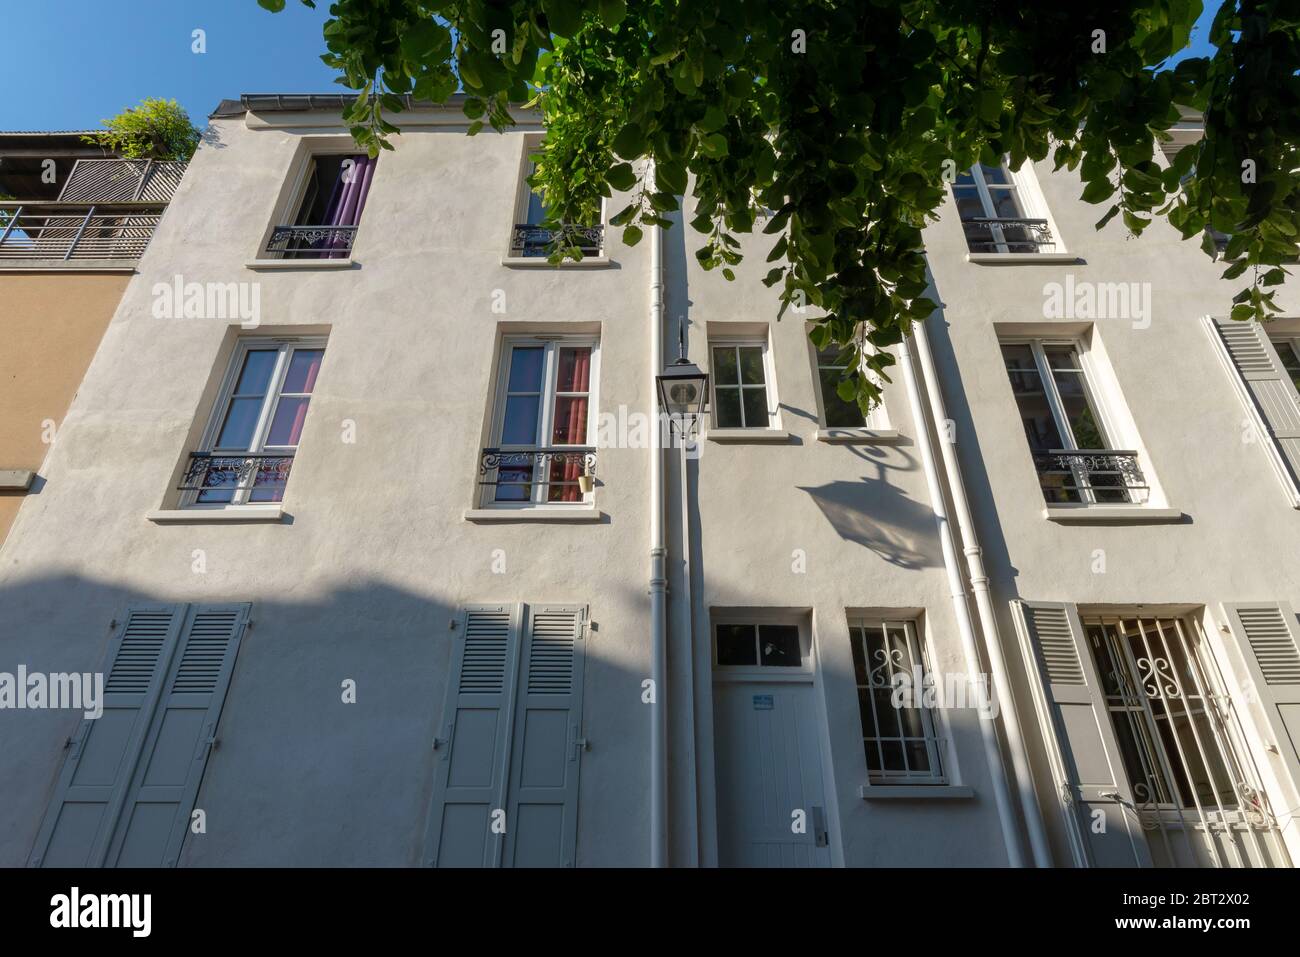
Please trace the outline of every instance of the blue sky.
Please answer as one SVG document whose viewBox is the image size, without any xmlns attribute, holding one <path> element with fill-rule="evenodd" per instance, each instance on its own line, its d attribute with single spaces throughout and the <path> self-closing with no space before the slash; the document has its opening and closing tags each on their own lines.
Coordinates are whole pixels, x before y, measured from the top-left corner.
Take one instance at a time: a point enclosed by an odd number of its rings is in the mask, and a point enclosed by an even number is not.
<svg viewBox="0 0 1300 957">
<path fill-rule="evenodd" d="M 0 130 L 89 129 L 148 95 L 177 99 L 199 126 L 222 98 L 236 98 L 241 93 L 342 91 L 318 56 L 324 49 L 320 32 L 330 0 L 319 0 L 317 11 L 290 0 L 280 14 L 270 14 L 251 0 L 0 0 L 0 33 L 7 39 L 0 57 L 0 89 L 6 91 L 0 111 Z M 1212 16 L 1224 0 L 1208 0 L 1188 55 L 1205 55 L 1210 50 L 1206 37 Z M 192 32 L 198 28 L 206 32 L 206 54 L 192 53 Z"/>
<path fill-rule="evenodd" d="M 343 92 L 318 56 L 325 51 L 321 32 L 330 0 L 320 0 L 314 12 L 293 0 L 278 15 L 267 12 L 253 0 L 0 0 L 0 33 L 5 39 L 0 57 L 0 89 L 6 91 L 0 109 L 0 130 L 89 129 L 148 95 L 176 99 L 200 127 L 221 99 L 257 92 Z M 206 31 L 206 54 L 192 53 L 192 31 Z"/>
</svg>

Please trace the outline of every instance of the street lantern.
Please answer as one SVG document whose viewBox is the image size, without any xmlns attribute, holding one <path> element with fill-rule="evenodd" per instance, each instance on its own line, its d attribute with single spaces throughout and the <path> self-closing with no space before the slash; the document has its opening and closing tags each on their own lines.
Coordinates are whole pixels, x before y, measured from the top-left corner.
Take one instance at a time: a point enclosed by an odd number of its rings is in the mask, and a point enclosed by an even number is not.
<svg viewBox="0 0 1300 957">
<path fill-rule="evenodd" d="M 700 370 L 695 364 L 684 357 L 680 357 L 657 377 L 660 406 L 670 417 L 697 416 L 703 414 L 709 376 Z"/>
<path fill-rule="evenodd" d="M 656 377 L 660 408 L 673 421 L 679 420 L 685 423 L 687 415 L 694 421 L 703 414 L 707 397 L 708 385 L 708 375 L 686 358 L 685 341 L 685 328 L 684 323 L 679 330 L 679 358 Z"/>
</svg>

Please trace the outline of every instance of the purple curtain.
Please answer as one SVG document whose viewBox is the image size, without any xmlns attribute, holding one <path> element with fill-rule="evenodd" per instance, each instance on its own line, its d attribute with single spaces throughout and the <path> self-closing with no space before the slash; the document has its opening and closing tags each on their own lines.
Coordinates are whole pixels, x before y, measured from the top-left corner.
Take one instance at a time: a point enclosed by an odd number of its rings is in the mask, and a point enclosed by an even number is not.
<svg viewBox="0 0 1300 957">
<path fill-rule="evenodd" d="M 343 166 L 335 183 L 325 215 L 325 226 L 354 226 L 358 224 L 362 213 L 377 160 L 363 154 L 346 157 L 354 162 L 351 167 Z M 351 240 L 335 236 L 329 242 L 329 251 L 324 258 L 344 258 L 350 254 Z"/>
</svg>

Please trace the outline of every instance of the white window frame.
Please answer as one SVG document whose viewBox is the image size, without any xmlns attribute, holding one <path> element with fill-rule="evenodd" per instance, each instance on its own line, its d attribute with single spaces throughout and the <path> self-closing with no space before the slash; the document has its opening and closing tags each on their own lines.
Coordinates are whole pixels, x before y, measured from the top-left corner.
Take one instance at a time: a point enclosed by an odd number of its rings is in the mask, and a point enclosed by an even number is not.
<svg viewBox="0 0 1300 957">
<path fill-rule="evenodd" d="M 1171 716 L 1206 713 L 1208 737 L 1204 740 L 1192 722 L 1186 726 L 1191 735 L 1172 735 L 1172 748 L 1163 735 L 1142 735 L 1149 748 L 1138 757 L 1154 758 L 1157 763 L 1143 773 L 1154 778 L 1172 800 L 1139 800 L 1152 830 L 1175 824 L 1185 827 L 1249 824 L 1243 785 L 1251 791 L 1262 791 L 1242 715 L 1227 690 L 1224 671 L 1215 648 L 1196 613 L 1165 612 L 1153 607 L 1119 608 L 1079 606 L 1074 609 L 1086 637 L 1090 629 L 1131 621 L 1137 622 L 1144 653 L 1150 648 L 1146 661 L 1135 656 L 1128 642 L 1118 643 L 1132 691 L 1129 697 L 1102 694 L 1107 718 L 1117 739 L 1121 736 L 1120 719 L 1126 715 L 1145 730 L 1162 727 L 1150 704 L 1170 698 L 1180 702 L 1183 712 L 1165 706 L 1167 720 L 1172 723 Z M 1221 767 L 1234 787 L 1234 806 L 1224 806 L 1216 795 L 1211 799 L 1196 798 L 1192 783 L 1192 763 L 1199 762 L 1212 779 L 1214 774 L 1208 767 L 1206 740 L 1212 742 Z M 1114 754 L 1117 770 L 1127 778 L 1131 795 L 1139 796 L 1123 754 Z M 1190 804 L 1181 800 L 1175 767 L 1180 766 L 1194 797 Z M 1179 642 L 1169 645 L 1158 628 L 1145 628 L 1143 623 L 1173 625 Z M 1193 661 L 1181 670 L 1168 665 L 1166 653 L 1190 655 Z M 1096 668 L 1101 670 L 1091 638 L 1085 638 Z M 1193 678 L 1190 688 L 1183 688 L 1185 674 Z M 1154 657 L 1156 669 L 1145 663 Z M 1193 710 L 1193 698 L 1201 710 Z M 1162 680 L 1151 680 L 1156 673 Z"/>
<path fill-rule="evenodd" d="M 1046 254 L 1062 254 L 1065 250 L 1059 231 L 1052 217 L 1030 166 L 1027 162 L 1019 172 L 1012 171 L 1005 157 L 1002 157 L 1001 166 L 1010 182 L 1006 184 L 988 184 L 981 165 L 977 162 L 965 172 L 970 174 L 986 218 L 998 218 L 991 190 L 1008 191 L 1014 194 L 1021 219 L 1045 219 L 1052 239 L 1051 244 L 1038 247 L 1033 251 L 1012 253 L 1000 226 L 990 225 L 990 234 L 996 246 L 996 251 L 969 252 L 970 256 L 1038 256 Z M 967 184 L 953 183 L 954 188 Z"/>
<path fill-rule="evenodd" d="M 1293 355 L 1296 363 L 1300 364 L 1300 335 L 1269 335 L 1265 334 L 1277 353 L 1284 370 L 1289 374 L 1290 370 L 1286 368 L 1286 364 L 1283 358 L 1283 349 L 1289 349 Z"/>
<path fill-rule="evenodd" d="M 710 653 L 715 680 L 758 681 L 812 681 L 814 674 L 814 656 L 809 616 L 759 608 L 750 610 L 739 609 L 716 612 L 710 618 Z M 801 661 L 799 666 L 763 665 L 759 642 L 761 638 L 759 627 L 766 625 L 790 626 L 798 629 Z M 718 662 L 718 628 L 723 625 L 751 625 L 755 627 L 756 663 L 752 665 L 723 665 Z"/>
<path fill-rule="evenodd" d="M 882 768 L 878 770 L 867 769 L 870 785 L 947 785 L 950 780 L 948 769 L 951 762 L 948 739 L 938 709 L 922 706 L 917 709 L 922 726 L 926 751 L 930 764 L 929 771 L 910 770 L 892 771 L 884 769 L 883 748 L 880 752 Z M 921 624 L 913 617 L 858 616 L 850 615 L 848 621 L 850 642 L 863 642 L 862 651 L 869 683 L 873 672 L 863 631 L 874 628 L 883 630 L 890 626 L 902 626 L 908 646 L 908 654 L 913 665 L 921 665 L 923 677 L 932 676 L 929 651 L 921 633 Z M 906 743 L 914 738 L 880 734 L 884 727 L 882 716 L 875 712 L 874 696 L 868 695 L 876 720 L 876 742 L 878 748 L 884 741 L 898 741 L 906 764 L 908 760 Z M 865 749 L 869 739 L 859 711 L 859 725 L 863 747 L 863 761 L 866 762 Z M 854 674 L 855 691 L 870 690 L 879 686 L 858 684 Z M 897 729 L 902 732 L 902 723 L 896 719 Z M 881 662 L 879 667 L 886 667 L 889 662 Z M 925 690 L 912 688 L 916 694 Z"/>
<path fill-rule="evenodd" d="M 833 426 L 828 423 L 825 397 L 822 390 L 821 373 L 823 369 L 837 370 L 847 368 L 847 366 L 821 364 L 821 351 L 810 340 L 809 345 L 813 369 L 815 390 L 821 427 L 839 432 L 846 431 L 880 432 L 889 430 L 890 426 L 882 395 L 881 399 L 864 418 L 864 424 L 856 426 Z M 860 361 L 861 373 L 883 389 L 883 383 Z"/>
<path fill-rule="evenodd" d="M 1112 413 L 1097 386 L 1102 381 L 1099 377 L 1086 342 L 1081 337 L 1025 336 L 1005 336 L 998 339 L 1000 356 L 1002 345 L 1026 345 L 1030 346 L 1045 396 L 1065 449 L 1084 451 L 1079 445 L 1071 427 L 1045 352 L 1045 346 L 1068 346 L 1076 349 L 1083 378 L 1084 392 L 1095 413 L 1110 450 L 1122 450 L 1118 443 L 1121 431 L 1117 429 Z M 1071 504 L 1091 505 L 1104 504 L 1110 507 L 1143 507 L 1141 503 L 1133 502 L 1098 503 L 1092 489 L 1079 487 L 1081 503 L 1050 503 L 1068 508 Z M 1013 388 L 1013 401 L 1019 423 L 1019 405 L 1015 398 Z M 1010 386 L 1010 375 L 1003 361 L 1003 367 Z M 1151 479 L 1144 468 L 1143 473 L 1151 486 Z M 1084 484 L 1076 477 L 1076 485 Z M 1152 494 L 1153 489 L 1148 491 L 1148 499 Z"/>
<path fill-rule="evenodd" d="M 208 453 L 221 457 L 260 454 L 264 452 L 270 428 L 280 401 L 284 396 L 281 390 L 294 353 L 299 350 L 326 350 L 327 337 L 280 337 L 250 336 L 239 338 L 231 355 L 221 387 L 196 451 Z M 214 448 L 229 409 L 235 387 L 249 351 L 269 350 L 273 347 L 277 350 L 276 363 L 272 371 L 249 449 L 227 451 Z M 221 510 L 234 507 L 275 509 L 282 507 L 283 502 L 249 502 L 253 486 L 251 482 L 237 487 L 229 503 L 198 502 L 201 490 L 185 490 L 178 506 L 189 509 Z M 300 446 L 292 446 L 295 460 Z M 290 398 L 309 394 L 291 393 Z M 252 481 L 256 480 L 257 473 L 254 469 Z M 188 470 L 188 460 L 181 474 Z M 309 400 L 308 415 L 312 406 Z M 278 449 L 289 446 L 273 446 Z"/>
<path fill-rule="evenodd" d="M 718 430 L 770 431 L 778 428 L 779 421 L 774 366 L 768 337 L 750 336 L 711 337 L 708 342 L 710 371 L 714 373 L 709 376 L 711 411 L 711 428 Z M 717 397 L 718 378 L 715 370 L 714 350 L 718 348 L 738 349 L 742 347 L 756 347 L 762 350 L 764 377 L 763 387 L 766 395 L 767 421 L 764 425 L 722 425 L 718 420 L 719 407 Z M 757 390 L 758 386 L 727 383 L 724 388 L 734 388 Z M 742 393 L 741 414 L 744 421 L 744 406 Z M 737 367 L 739 370 L 739 355 L 737 351 Z"/>
<path fill-rule="evenodd" d="M 513 248 L 513 232 L 516 225 L 527 223 L 528 210 L 533 192 L 527 181 L 532 173 L 535 156 L 541 152 L 542 136 L 526 134 L 517 181 L 516 199 L 512 207 L 512 219 L 507 237 L 505 257 L 513 262 L 522 257 Z M 601 245 L 597 253 L 585 254 L 586 260 L 601 259 L 607 256 L 608 229 L 604 228 Z M 591 225 L 607 227 L 607 200 L 602 197 L 598 222 Z M 536 257 L 542 262 L 547 261 L 543 258 Z"/>
<path fill-rule="evenodd" d="M 290 174 L 294 178 L 281 206 L 277 207 L 265 231 L 254 257 L 254 260 L 271 255 L 267 247 L 277 227 L 284 225 L 292 225 L 292 221 L 298 218 L 310 184 L 311 174 L 318 159 L 323 157 L 358 155 L 359 151 L 354 142 L 350 138 L 309 146 L 302 150 L 294 159 Z M 311 257 L 293 260 L 296 266 L 313 262 Z M 364 217 L 364 208 L 357 222 L 357 233 L 361 230 L 359 219 Z M 356 238 L 354 233 L 353 246 L 355 250 Z M 279 258 L 284 259 L 282 252 L 277 254 Z M 349 250 L 349 260 L 353 251 Z"/>
<path fill-rule="evenodd" d="M 598 395 L 600 344 L 598 335 L 507 335 L 503 337 L 496 372 L 489 447 L 510 451 L 526 451 L 543 448 L 595 449 L 598 418 Z M 540 347 L 544 349 L 541 398 L 537 433 L 540 444 L 527 445 L 513 444 L 502 446 L 501 439 L 504 429 L 510 365 L 514 350 L 519 347 Z M 548 467 L 543 470 L 544 481 L 535 480 L 540 466 L 534 465 L 534 478 L 529 501 L 496 501 L 496 484 L 483 484 L 480 499 L 480 507 L 498 509 L 560 508 L 565 509 L 589 509 L 594 507 L 594 490 L 583 494 L 581 502 L 547 502 L 550 484 Z M 552 445 L 548 438 L 553 432 L 556 398 L 581 394 L 588 396 L 586 442 L 581 445 Z M 557 393 L 558 353 L 564 347 L 591 348 L 588 389 L 587 393 Z M 497 470 L 488 470 L 494 479 Z"/>
</svg>

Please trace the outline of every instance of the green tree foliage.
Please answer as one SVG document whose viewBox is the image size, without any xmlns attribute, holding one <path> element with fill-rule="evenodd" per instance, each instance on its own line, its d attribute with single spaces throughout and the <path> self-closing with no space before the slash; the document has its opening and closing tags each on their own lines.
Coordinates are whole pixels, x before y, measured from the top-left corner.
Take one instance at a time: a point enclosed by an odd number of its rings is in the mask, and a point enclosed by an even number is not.
<svg viewBox="0 0 1300 957">
<path fill-rule="evenodd" d="M 107 130 L 85 137 L 87 141 L 114 150 L 129 159 L 188 160 L 196 150 L 200 139 L 200 131 L 193 126 L 188 115 L 174 99 L 144 98 L 137 107 L 127 108 L 112 118 L 100 121 Z"/>
<path fill-rule="evenodd" d="M 773 237 L 766 283 L 781 287 L 783 306 L 807 303 L 824 313 L 811 333 L 816 345 L 840 344 L 851 371 L 863 364 L 881 374 L 892 359 L 862 345 L 890 346 L 931 311 L 921 230 L 942 204 L 954 171 L 1007 156 L 1013 169 L 1046 157 L 1081 174 L 1084 201 L 1108 206 L 1097 227 L 1117 216 L 1135 236 L 1156 216 L 1166 216 L 1185 238 L 1205 236 L 1208 227 L 1229 234 L 1227 278 L 1252 272 L 1232 311 L 1236 318 L 1267 318 L 1300 233 L 1300 10 L 1294 0 L 1227 0 L 1212 25 L 1216 54 L 1157 69 L 1187 45 L 1200 0 L 1090 0 L 1086 3 L 1023 3 L 953 0 L 335 0 L 324 30 L 325 61 L 359 97 L 344 115 L 357 141 L 374 153 L 388 147 L 405 94 L 440 103 L 460 89 L 471 132 L 510 127 L 509 104 L 535 103 L 549 130 L 535 180 L 556 223 L 590 221 L 613 190 L 630 191 L 636 199 L 611 219 L 633 245 L 649 223 L 664 226 L 689 189 L 701 264 L 732 279 L 741 255 L 738 234 L 759 230 Z M 1205 113 L 1205 138 L 1167 170 L 1154 161 L 1159 138 L 1179 119 L 1179 104 Z M 850 372 L 842 392 L 867 407 L 879 397 L 870 377 Z M 267 9 L 282 10 L 285 0 L 258 0 Z"/>
</svg>

